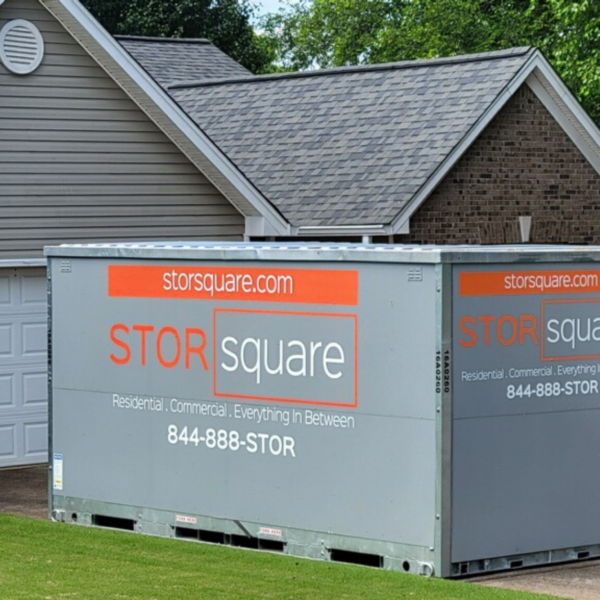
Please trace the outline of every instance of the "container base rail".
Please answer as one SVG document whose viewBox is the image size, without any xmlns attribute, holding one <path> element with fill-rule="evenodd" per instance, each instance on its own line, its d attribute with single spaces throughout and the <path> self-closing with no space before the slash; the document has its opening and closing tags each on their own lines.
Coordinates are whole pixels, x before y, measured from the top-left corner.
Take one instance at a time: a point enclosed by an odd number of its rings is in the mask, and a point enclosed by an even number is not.
<svg viewBox="0 0 600 600">
<path fill-rule="evenodd" d="M 260 533 L 260 525 L 199 516 L 190 518 L 196 523 L 182 523 L 177 521 L 177 515 L 166 511 L 150 511 L 144 507 L 133 511 L 128 507 L 71 498 L 66 498 L 63 505 L 52 510 L 50 516 L 53 521 L 132 532 L 162 537 L 264 551 L 309 559 L 353 564 L 402 572 L 428 577 L 439 575 L 439 571 L 431 560 L 427 560 L 427 553 L 433 554 L 433 549 L 359 539 L 309 531 L 286 528 L 285 532 Z M 600 544 L 577 548 L 570 548 L 461 562 L 451 564 L 449 577 L 458 578 L 600 558 Z"/>
</svg>

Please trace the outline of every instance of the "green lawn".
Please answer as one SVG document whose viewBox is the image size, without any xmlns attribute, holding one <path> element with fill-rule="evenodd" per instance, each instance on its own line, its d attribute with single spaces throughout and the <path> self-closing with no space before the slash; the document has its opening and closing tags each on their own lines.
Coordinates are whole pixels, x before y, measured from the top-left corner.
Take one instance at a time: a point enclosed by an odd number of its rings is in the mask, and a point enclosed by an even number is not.
<svg viewBox="0 0 600 600">
<path fill-rule="evenodd" d="M 7 600 L 183 600 L 204 599 L 359 600 L 421 599 L 442 600 L 532 600 L 552 597 L 477 586 L 469 583 L 444 581 L 356 566 L 297 559 L 290 557 L 231 548 L 53 523 L 0 514 L 0 600 Z"/>
</svg>

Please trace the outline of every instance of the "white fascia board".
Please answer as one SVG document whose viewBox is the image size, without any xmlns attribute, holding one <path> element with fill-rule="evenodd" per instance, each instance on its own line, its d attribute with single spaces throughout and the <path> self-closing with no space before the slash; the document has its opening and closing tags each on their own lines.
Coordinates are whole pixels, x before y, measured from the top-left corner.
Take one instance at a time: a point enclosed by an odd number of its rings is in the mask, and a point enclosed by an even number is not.
<svg viewBox="0 0 600 600">
<path fill-rule="evenodd" d="M 518 73 L 488 108 L 458 145 L 452 151 L 392 223 L 393 234 L 401 234 L 409 225 L 410 218 L 436 188 L 485 129 L 514 94 L 526 81 L 532 71 L 540 61 L 541 55 L 539 51 L 535 51 Z"/>
<path fill-rule="evenodd" d="M 410 232 L 410 220 L 406 220 L 404 223 L 391 226 L 390 225 L 390 230 L 392 231 L 391 235 L 398 234 L 402 235 L 409 234 Z"/>
<path fill-rule="evenodd" d="M 324 236 L 329 238 L 333 237 L 356 236 L 362 237 L 367 236 L 387 236 L 391 235 L 391 227 L 388 225 L 352 225 L 348 226 L 293 226 L 290 231 L 289 237 L 310 237 L 319 238 Z M 245 234 L 247 239 L 255 237 L 278 237 L 278 234 L 269 228 L 269 224 L 261 217 L 247 217 L 245 221 L 246 225 Z M 404 232 L 408 234 L 408 230 Z"/>
<path fill-rule="evenodd" d="M 533 92 L 597 172 L 600 175 L 600 130 L 547 61 L 542 57 L 535 70 L 531 73 L 526 82 Z"/>
<path fill-rule="evenodd" d="M 232 203 L 246 216 L 262 215 L 279 235 L 289 235 L 289 225 L 282 216 L 257 190 L 214 143 L 168 94 L 159 85 L 94 18 L 77 0 L 38 0 L 91 55 L 103 68 L 108 69 L 104 62 L 74 30 L 73 25 L 78 24 L 102 49 L 127 78 L 133 84 L 145 95 L 160 112 L 160 116 L 177 129 L 239 194 L 247 201 L 249 210 L 245 210 L 231 199 Z M 196 164 L 194 160 L 156 115 L 149 112 L 138 96 L 113 77 L 115 81 L 150 119 Z M 227 193 L 215 178 L 204 172 L 211 182 L 227 197 Z M 64 10 L 70 18 L 65 18 Z"/>
<path fill-rule="evenodd" d="M 259 216 L 245 217 L 245 237 L 249 239 L 253 237 L 271 237 L 280 235 L 263 216 Z"/>
<path fill-rule="evenodd" d="M 384 236 L 391 235 L 391 229 L 390 225 L 349 225 L 347 226 L 296 226 L 292 228 L 292 235 L 300 237 L 317 237 L 324 236 L 331 237 L 354 236 Z"/>
<path fill-rule="evenodd" d="M 38 268 L 43 267 L 44 269 L 47 265 L 47 260 L 44 258 L 16 258 L 12 259 L 0 259 L 0 269 L 5 268 Z"/>
</svg>

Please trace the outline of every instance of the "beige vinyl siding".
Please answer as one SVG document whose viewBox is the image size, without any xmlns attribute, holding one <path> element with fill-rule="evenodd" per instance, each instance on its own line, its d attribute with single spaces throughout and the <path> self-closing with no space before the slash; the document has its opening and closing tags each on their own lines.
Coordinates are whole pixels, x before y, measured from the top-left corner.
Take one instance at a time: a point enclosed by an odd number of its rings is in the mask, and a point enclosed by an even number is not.
<svg viewBox="0 0 600 600">
<path fill-rule="evenodd" d="M 31 75 L 16 76 L 0 65 L 0 259 L 41 256 L 43 245 L 84 241 L 213 239 L 218 240 L 239 240 L 243 238 L 244 218 L 126 95 L 47 11 L 35 0 L 6 0 L 0 10 L 0 28 L 9 20 L 21 18 L 33 22 L 41 31 L 45 44 L 45 57 L 39 69 Z"/>
</svg>

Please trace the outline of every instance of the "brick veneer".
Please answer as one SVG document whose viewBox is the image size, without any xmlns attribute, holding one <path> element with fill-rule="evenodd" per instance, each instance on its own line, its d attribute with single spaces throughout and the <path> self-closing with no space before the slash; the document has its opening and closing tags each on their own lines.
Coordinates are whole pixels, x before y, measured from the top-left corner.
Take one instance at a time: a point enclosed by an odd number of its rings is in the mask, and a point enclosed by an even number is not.
<svg viewBox="0 0 600 600">
<path fill-rule="evenodd" d="M 411 219 L 410 234 L 395 237 L 397 243 L 475 244 L 482 243 L 520 243 L 518 220 L 519 215 L 532 215 L 531 243 L 600 243 L 600 177 L 529 88 L 525 84 L 511 99 Z"/>
</svg>

